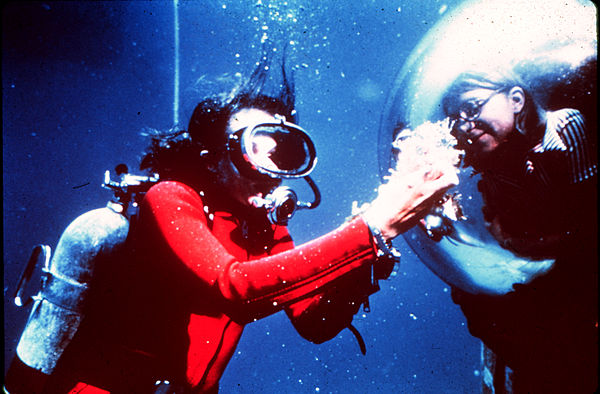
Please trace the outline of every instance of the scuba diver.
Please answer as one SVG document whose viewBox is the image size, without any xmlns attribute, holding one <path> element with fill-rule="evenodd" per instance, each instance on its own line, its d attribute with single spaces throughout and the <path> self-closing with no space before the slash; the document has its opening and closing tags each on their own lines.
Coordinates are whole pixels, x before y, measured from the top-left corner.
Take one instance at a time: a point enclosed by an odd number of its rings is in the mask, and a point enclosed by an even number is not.
<svg viewBox="0 0 600 394">
<path fill-rule="evenodd" d="M 542 109 L 515 72 L 487 72 L 473 71 L 460 74 L 444 95 L 443 106 L 446 114 L 454 121 L 453 134 L 458 140 L 458 148 L 465 151 L 464 163 L 482 176 L 477 186 L 483 197 L 483 213 L 487 228 L 503 248 L 535 262 L 547 258 L 555 259 L 552 268 L 526 284 L 513 284 L 513 290 L 501 295 L 472 294 L 454 287 L 452 292 L 453 300 L 463 309 L 471 334 L 481 339 L 486 347 L 486 357 L 495 357 L 494 392 L 537 393 L 561 392 L 585 393 L 597 391 L 598 340 L 597 284 L 597 192 L 596 121 L 587 108 L 565 108 L 564 96 L 548 103 L 548 109 Z M 595 73 L 595 59 L 590 68 Z M 508 278 L 496 277 L 498 283 Z"/>
<path fill-rule="evenodd" d="M 233 97 L 205 99 L 196 106 L 186 131 L 150 135 L 151 142 L 141 161 L 140 168 L 160 175 L 140 178 L 134 199 L 127 178 L 120 183 L 106 180 L 121 198 L 109 204 L 114 213 L 127 213 L 131 205 L 138 211 L 127 224 L 117 224 L 115 247 L 102 249 L 89 259 L 86 245 L 78 231 L 66 231 L 47 270 L 46 283 L 67 282 L 76 300 L 57 299 L 57 292 L 46 286 L 39 292 L 33 312 L 20 342 L 18 354 L 6 378 L 6 390 L 11 393 L 31 392 L 34 384 L 44 393 L 85 393 L 218 392 L 219 381 L 237 345 L 246 324 L 284 309 L 300 335 L 316 344 L 329 340 L 347 327 L 356 333 L 351 324 L 353 316 L 378 288 L 377 281 L 388 277 L 399 257 L 390 240 L 415 225 L 440 195 L 457 182 L 454 169 L 428 168 L 401 179 L 391 177 L 368 207 L 329 234 L 295 247 L 286 226 L 296 209 L 315 208 L 321 197 L 309 175 L 317 160 L 314 144 L 306 132 L 295 123 L 294 89 L 281 66 L 283 81 L 277 94 L 265 94 L 266 67 L 261 62 L 246 84 Z M 316 195 L 313 202 L 301 202 L 292 189 L 281 185 L 283 179 L 305 179 Z M 62 335 L 53 348 L 35 339 Z M 37 255 L 48 257 L 42 248 Z M 48 303 L 57 310 L 48 312 Z M 83 230 L 91 221 L 83 221 Z"/>
</svg>

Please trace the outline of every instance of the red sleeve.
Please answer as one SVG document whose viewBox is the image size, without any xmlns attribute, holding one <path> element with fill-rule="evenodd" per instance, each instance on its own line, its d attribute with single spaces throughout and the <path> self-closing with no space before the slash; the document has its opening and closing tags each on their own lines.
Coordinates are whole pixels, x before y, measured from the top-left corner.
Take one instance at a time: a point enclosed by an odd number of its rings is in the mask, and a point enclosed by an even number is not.
<svg viewBox="0 0 600 394">
<path fill-rule="evenodd" d="M 317 292 L 321 287 L 362 267 L 369 266 L 376 256 L 369 229 L 362 219 L 357 218 L 324 236 L 293 249 L 260 259 L 248 261 L 240 261 L 230 254 L 208 228 L 201 198 L 192 188 L 176 182 L 163 182 L 150 189 L 142 203 L 140 216 L 149 214 L 158 230 L 159 242 L 166 246 L 174 257 L 193 272 L 203 282 L 233 305 L 236 310 L 256 318 L 270 314 L 295 301 Z"/>
<path fill-rule="evenodd" d="M 326 287 L 316 295 L 301 300 L 286 308 L 286 312 L 298 333 L 304 338 L 315 343 L 322 343 L 333 338 L 342 330 L 351 324 L 354 316 L 359 310 L 361 305 L 367 300 L 369 295 L 379 290 L 378 285 L 371 282 L 371 267 L 364 266 L 336 280 L 331 285 Z"/>
</svg>

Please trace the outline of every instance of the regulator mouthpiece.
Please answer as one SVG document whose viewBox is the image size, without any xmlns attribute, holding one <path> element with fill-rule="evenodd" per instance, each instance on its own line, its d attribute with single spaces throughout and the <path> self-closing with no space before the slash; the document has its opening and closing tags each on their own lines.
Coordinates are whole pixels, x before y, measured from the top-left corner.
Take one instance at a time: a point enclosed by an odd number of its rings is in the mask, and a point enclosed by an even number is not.
<svg viewBox="0 0 600 394">
<path fill-rule="evenodd" d="M 305 179 L 313 191 L 315 197 L 313 202 L 305 202 L 299 201 L 296 192 L 288 186 L 281 186 L 277 188 L 271 193 L 264 198 L 256 196 L 250 200 L 253 206 L 257 208 L 264 208 L 267 210 L 269 219 L 273 224 L 286 226 L 294 214 L 298 209 L 315 209 L 320 203 L 321 197 L 320 192 L 314 182 L 310 177 L 305 177 Z"/>
</svg>

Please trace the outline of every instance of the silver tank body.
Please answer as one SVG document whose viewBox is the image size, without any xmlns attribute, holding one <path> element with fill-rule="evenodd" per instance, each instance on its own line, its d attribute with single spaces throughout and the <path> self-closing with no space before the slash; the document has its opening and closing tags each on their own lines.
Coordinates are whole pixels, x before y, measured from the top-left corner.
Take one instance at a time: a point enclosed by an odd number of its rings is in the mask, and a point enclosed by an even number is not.
<svg viewBox="0 0 600 394">
<path fill-rule="evenodd" d="M 64 351 L 77 331 L 84 317 L 84 310 L 89 294 L 96 264 L 100 256 L 104 259 L 117 252 L 125 243 L 129 230 L 129 220 L 115 208 L 120 208 L 115 203 L 109 206 L 89 211 L 76 218 L 65 230 L 61 236 L 49 265 L 43 268 L 44 272 L 41 289 L 34 298 L 34 304 L 27 323 L 17 347 L 18 357 L 27 365 L 46 374 L 51 374 Z"/>
</svg>

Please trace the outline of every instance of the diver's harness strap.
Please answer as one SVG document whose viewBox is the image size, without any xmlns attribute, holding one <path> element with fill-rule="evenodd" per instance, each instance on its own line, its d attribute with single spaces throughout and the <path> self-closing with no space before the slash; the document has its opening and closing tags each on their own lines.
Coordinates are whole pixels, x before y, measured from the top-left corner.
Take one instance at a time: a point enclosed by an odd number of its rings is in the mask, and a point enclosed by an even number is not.
<svg viewBox="0 0 600 394">
<path fill-rule="evenodd" d="M 35 245 L 32 251 L 32 254 L 26 267 L 19 280 L 14 299 L 15 304 L 20 307 L 28 305 L 30 301 L 46 301 L 70 311 L 77 313 L 82 313 L 84 301 L 88 293 L 88 286 L 71 279 L 52 272 L 50 268 L 50 262 L 51 248 L 47 245 Z M 37 265 L 42 265 L 41 283 L 36 295 L 32 296 L 24 296 L 25 291 Z"/>
<path fill-rule="evenodd" d="M 23 307 L 33 300 L 31 296 L 25 296 L 25 290 L 32 277 L 37 265 L 43 264 L 43 267 L 49 267 L 51 253 L 51 249 L 49 245 L 38 244 L 33 247 L 31 255 L 19 279 L 14 296 L 14 302 L 16 306 Z"/>
<path fill-rule="evenodd" d="M 58 306 L 76 313 L 83 313 L 84 302 L 89 291 L 88 286 L 70 279 L 51 272 L 46 268 L 43 268 L 43 274 L 41 292 L 33 299 L 40 300 L 45 300 Z"/>
</svg>

